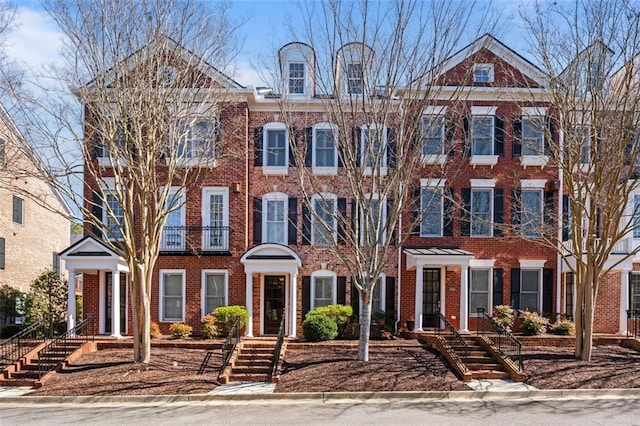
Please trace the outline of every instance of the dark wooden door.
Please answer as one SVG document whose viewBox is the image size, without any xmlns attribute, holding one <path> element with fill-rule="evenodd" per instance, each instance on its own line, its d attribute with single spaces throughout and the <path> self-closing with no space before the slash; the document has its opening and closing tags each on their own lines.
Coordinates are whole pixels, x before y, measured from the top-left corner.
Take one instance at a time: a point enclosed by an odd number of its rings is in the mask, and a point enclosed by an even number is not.
<svg viewBox="0 0 640 426">
<path fill-rule="evenodd" d="M 263 315 L 264 327 L 264 334 L 277 334 L 279 331 L 280 324 L 284 314 L 285 298 L 285 276 L 265 276 L 264 281 L 264 311 Z"/>
<path fill-rule="evenodd" d="M 440 276 L 441 270 L 438 268 L 425 268 L 423 271 L 423 305 L 422 328 L 439 328 L 440 322 L 439 318 L 440 304 Z"/>
</svg>

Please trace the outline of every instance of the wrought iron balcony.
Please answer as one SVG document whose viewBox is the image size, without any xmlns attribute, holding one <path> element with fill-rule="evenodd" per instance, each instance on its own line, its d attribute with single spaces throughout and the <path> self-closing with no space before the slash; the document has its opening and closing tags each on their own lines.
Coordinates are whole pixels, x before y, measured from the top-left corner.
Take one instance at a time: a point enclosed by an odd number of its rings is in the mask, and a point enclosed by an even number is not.
<svg viewBox="0 0 640 426">
<path fill-rule="evenodd" d="M 200 226 L 165 226 L 162 233 L 160 245 L 160 253 L 230 253 L 230 241 L 231 227 Z"/>
</svg>

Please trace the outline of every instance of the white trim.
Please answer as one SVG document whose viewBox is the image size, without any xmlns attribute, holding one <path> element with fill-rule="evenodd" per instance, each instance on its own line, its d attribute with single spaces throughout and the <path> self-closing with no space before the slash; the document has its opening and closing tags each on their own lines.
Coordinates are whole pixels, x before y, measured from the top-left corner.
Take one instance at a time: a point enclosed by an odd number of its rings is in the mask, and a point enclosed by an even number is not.
<svg viewBox="0 0 640 426">
<path fill-rule="evenodd" d="M 229 227 L 229 188 L 227 187 L 204 186 L 202 189 L 202 204 L 201 208 L 202 220 L 202 226 L 211 226 L 210 219 L 210 205 L 209 200 L 211 195 L 222 195 L 223 199 L 223 222 L 221 226 L 225 227 Z M 204 237 L 201 244 L 203 249 L 209 249 L 205 246 L 207 241 Z M 226 241 L 227 246 L 230 248 L 230 241 Z M 222 233 L 229 238 L 229 234 Z"/>
<path fill-rule="evenodd" d="M 477 310 L 472 311 L 470 306 L 471 300 L 472 291 L 471 287 L 472 283 L 472 276 L 474 271 L 488 271 L 488 276 L 487 301 L 487 314 L 491 315 L 492 310 L 493 290 L 493 260 L 491 260 L 491 266 L 486 265 L 470 266 L 468 270 L 468 275 L 469 277 L 467 285 L 468 287 L 468 298 L 467 302 L 468 306 L 468 317 L 478 317 Z M 474 263 L 474 260 L 470 261 Z M 479 259 L 478 262 L 482 262 Z"/>
<path fill-rule="evenodd" d="M 158 321 L 164 323 L 169 323 L 182 322 L 185 320 L 186 300 L 186 269 L 161 269 L 159 272 L 160 293 L 159 302 L 159 316 Z M 164 293 L 165 275 L 170 275 L 168 274 L 174 275 L 178 275 L 178 274 L 182 276 L 182 318 L 177 318 L 165 319 L 164 310 Z"/>
<path fill-rule="evenodd" d="M 471 259 L 469 262 L 469 268 L 476 269 L 484 269 L 493 268 L 495 263 L 495 259 Z"/>
<path fill-rule="evenodd" d="M 224 275 L 224 306 L 228 306 L 228 270 L 224 269 L 203 269 L 201 272 L 201 316 L 203 317 L 209 313 L 205 311 L 206 305 L 206 279 L 207 275 Z"/>
<path fill-rule="evenodd" d="M 318 175 L 337 175 L 338 165 L 339 161 L 338 154 L 338 148 L 336 143 L 338 136 L 338 127 L 334 124 L 326 122 L 321 122 L 312 126 L 312 143 L 311 147 L 312 151 L 311 165 L 313 174 Z M 317 130 L 328 130 L 332 131 L 334 139 L 334 162 L 335 166 L 316 166 L 316 152 L 317 134 Z"/>
<path fill-rule="evenodd" d="M 287 244 L 288 240 L 288 196 L 286 193 L 278 192 L 272 192 L 263 195 L 262 200 L 262 230 L 261 241 L 264 243 L 270 243 Z M 267 236 L 268 236 L 267 221 L 267 202 L 282 201 L 283 203 L 283 237 L 282 241 L 268 241 Z"/>
<path fill-rule="evenodd" d="M 496 179 L 470 179 L 470 182 L 471 188 L 495 188 L 496 184 Z"/>
<path fill-rule="evenodd" d="M 379 127 L 383 129 L 379 134 L 380 138 L 379 143 L 381 147 L 380 151 L 381 161 L 379 172 L 381 176 L 386 176 L 388 164 L 387 163 L 387 157 L 388 153 L 387 151 L 388 127 L 377 123 L 373 123 L 369 125 L 364 124 L 360 128 L 361 132 L 360 139 L 360 163 L 363 168 L 363 172 L 364 176 L 369 176 L 373 175 L 372 167 L 365 165 L 366 153 L 366 147 L 365 143 L 367 140 L 367 132 L 372 131 L 378 134 Z M 377 153 L 373 154 L 377 156 Z"/>
<path fill-rule="evenodd" d="M 321 194 L 316 194 L 311 197 L 311 207 L 313 211 L 311 214 L 311 221 L 310 225 L 311 229 L 311 245 L 315 246 L 317 245 L 315 235 L 315 222 L 318 220 L 316 216 L 317 214 L 315 211 L 315 201 L 333 201 L 333 231 L 332 233 L 333 241 L 329 241 L 329 243 L 325 245 L 320 245 L 320 247 L 324 247 L 331 246 L 337 239 L 338 228 L 339 224 L 337 219 L 338 207 L 338 195 L 331 193 L 319 193 Z M 324 225 L 320 224 L 321 227 L 324 228 Z"/>
<path fill-rule="evenodd" d="M 521 183 L 520 185 L 522 189 L 544 189 L 546 185 L 547 181 L 547 179 L 524 179 L 520 181 Z"/>
<path fill-rule="evenodd" d="M 546 116 L 548 108 L 549 107 L 535 106 L 533 107 L 521 107 L 521 111 L 522 115 L 533 116 Z"/>
<path fill-rule="evenodd" d="M 528 166 L 532 166 L 545 167 L 549 161 L 549 157 L 545 155 L 522 155 L 520 161 L 524 169 Z"/>
<path fill-rule="evenodd" d="M 441 179 L 435 178 L 421 178 L 420 181 L 420 187 L 421 187 L 444 188 L 446 183 L 446 179 L 442 178 Z"/>
<path fill-rule="evenodd" d="M 471 109 L 471 115 L 474 116 L 495 116 L 498 107 L 496 106 L 472 106 Z"/>
<path fill-rule="evenodd" d="M 263 125 L 262 158 L 262 164 L 263 174 L 268 175 L 288 175 L 289 161 L 289 134 L 286 124 L 281 122 L 271 122 Z M 284 145 L 284 166 L 267 165 L 268 153 L 268 137 L 269 131 L 284 131 L 285 144 Z"/>
<path fill-rule="evenodd" d="M 495 193 L 493 187 L 472 187 L 470 193 L 469 220 L 469 233 L 471 238 L 488 238 L 493 236 L 494 232 L 494 205 Z M 474 221 L 474 213 L 473 206 L 475 205 L 474 200 L 474 192 L 489 192 L 489 220 L 487 221 L 489 225 L 489 230 L 487 234 L 474 235 L 473 229 Z M 480 219 L 478 223 L 484 223 Z"/>
<path fill-rule="evenodd" d="M 432 106 L 428 106 L 424 107 L 422 115 L 430 115 L 441 116 L 446 114 L 447 110 L 447 106 L 440 106 L 430 105 Z"/>
<path fill-rule="evenodd" d="M 519 260 L 521 270 L 522 269 L 540 269 L 544 268 L 544 264 L 546 263 L 546 260 Z"/>
<path fill-rule="evenodd" d="M 331 293 L 332 299 L 331 304 L 337 304 L 337 275 L 334 271 L 326 270 L 316 270 L 311 273 L 310 278 L 310 295 L 309 293 L 310 301 L 310 310 L 315 309 L 315 284 L 316 286 L 315 278 L 332 278 L 332 288 Z"/>
</svg>

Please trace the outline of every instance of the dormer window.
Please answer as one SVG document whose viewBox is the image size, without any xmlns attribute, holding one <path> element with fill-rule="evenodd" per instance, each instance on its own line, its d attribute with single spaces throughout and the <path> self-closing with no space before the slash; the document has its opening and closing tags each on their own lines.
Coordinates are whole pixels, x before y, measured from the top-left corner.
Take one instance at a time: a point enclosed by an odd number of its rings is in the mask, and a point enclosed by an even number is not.
<svg viewBox="0 0 640 426">
<path fill-rule="evenodd" d="M 361 63 L 348 63 L 347 66 L 347 90 L 349 94 L 362 94 L 364 89 L 363 72 Z"/>
<path fill-rule="evenodd" d="M 494 81 L 494 68 L 493 64 L 475 64 L 473 68 L 473 75 L 475 83 L 490 83 Z"/>
<path fill-rule="evenodd" d="M 305 78 L 305 74 L 304 63 L 289 63 L 289 94 L 304 94 Z"/>
</svg>

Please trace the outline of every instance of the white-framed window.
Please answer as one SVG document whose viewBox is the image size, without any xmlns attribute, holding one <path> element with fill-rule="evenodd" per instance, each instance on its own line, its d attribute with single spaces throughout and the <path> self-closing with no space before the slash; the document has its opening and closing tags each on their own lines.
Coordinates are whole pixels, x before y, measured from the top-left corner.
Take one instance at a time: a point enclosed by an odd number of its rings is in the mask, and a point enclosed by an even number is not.
<svg viewBox="0 0 640 426">
<path fill-rule="evenodd" d="M 381 311 L 385 311 L 387 307 L 385 306 L 386 296 L 386 274 L 380 274 L 375 283 L 371 297 L 371 313 L 373 314 Z M 362 301 L 360 298 L 360 312 L 362 312 Z"/>
<path fill-rule="evenodd" d="M 541 233 L 541 228 L 543 224 L 543 193 L 542 189 L 532 189 L 523 189 L 521 192 L 521 226 L 522 234 L 527 237 L 540 237 Z"/>
<path fill-rule="evenodd" d="M 262 231 L 262 241 L 265 243 L 275 243 L 286 244 L 287 240 L 288 222 L 288 198 L 287 194 L 281 193 L 270 193 L 264 195 L 262 199 L 262 218 L 263 222 Z"/>
<path fill-rule="evenodd" d="M 126 140 L 127 136 L 123 124 L 119 122 L 115 123 L 114 124 L 115 118 L 107 119 L 102 123 L 102 127 L 96 130 L 98 133 L 96 138 L 94 139 L 98 145 L 96 149 L 97 156 L 99 159 L 100 165 L 111 165 L 109 158 L 113 160 L 123 157 L 126 147 Z"/>
<path fill-rule="evenodd" d="M 589 126 L 582 126 L 578 128 L 578 136 L 580 143 L 580 165 L 588 165 L 591 161 L 591 134 Z"/>
<path fill-rule="evenodd" d="M 438 237 L 442 236 L 443 230 L 444 202 L 443 193 L 443 189 L 439 187 L 431 186 L 426 187 L 422 186 L 420 191 L 421 203 L 420 209 L 421 213 L 420 221 L 420 236 L 425 237 Z"/>
<path fill-rule="evenodd" d="M 289 94 L 294 94 L 301 95 L 305 93 L 305 64 L 300 62 L 290 62 L 288 65 L 288 86 Z"/>
<path fill-rule="evenodd" d="M 363 208 L 361 208 L 360 215 L 360 225 L 361 245 L 371 246 L 384 244 L 385 238 L 385 229 L 387 214 L 387 210 L 386 199 L 380 199 L 377 194 L 366 194 L 364 199 L 370 199 L 367 211 Z"/>
<path fill-rule="evenodd" d="M 185 315 L 185 270 L 160 270 L 160 320 L 163 322 L 179 322 L 184 321 Z"/>
<path fill-rule="evenodd" d="M 473 237 L 490 237 L 493 233 L 493 226 L 492 222 L 493 212 L 493 189 L 489 188 L 471 188 L 471 212 L 470 235 Z"/>
<path fill-rule="evenodd" d="M 539 116 L 524 116 L 522 119 L 522 156 L 539 156 L 544 155 L 544 126 L 543 117 Z"/>
<path fill-rule="evenodd" d="M 444 131 L 445 123 L 444 116 L 438 115 L 426 115 L 422 117 L 422 156 L 435 156 L 444 154 Z"/>
<path fill-rule="evenodd" d="M 361 128 L 361 165 L 366 168 L 365 174 L 370 173 L 374 166 L 380 167 L 380 171 L 381 175 L 386 174 L 387 160 L 387 128 L 374 124 L 369 126 L 363 125 Z"/>
<path fill-rule="evenodd" d="M 124 225 L 124 212 L 115 188 L 115 180 L 112 178 L 105 178 L 102 190 L 103 190 L 105 205 L 102 206 L 102 222 L 105 233 L 105 237 L 113 241 L 120 241 L 123 237 L 122 232 Z"/>
<path fill-rule="evenodd" d="M 312 244 L 318 246 L 326 246 L 333 245 L 337 237 L 337 197 L 332 194 L 323 194 L 312 197 L 313 207 L 315 214 L 311 216 L 312 221 L 311 225 L 312 231 Z"/>
<path fill-rule="evenodd" d="M 362 94 L 364 91 L 364 85 L 363 70 L 362 63 L 358 62 L 351 62 L 347 64 L 346 72 L 347 82 L 347 94 Z"/>
<path fill-rule="evenodd" d="M 337 135 L 337 126 L 327 123 L 320 123 L 313 126 L 312 132 L 312 160 L 313 172 L 316 174 L 337 174 L 338 154 L 335 142 Z"/>
<path fill-rule="evenodd" d="M 288 139 L 287 130 L 284 123 L 268 123 L 263 126 L 263 173 L 268 174 L 288 174 L 288 169 L 289 146 Z"/>
<path fill-rule="evenodd" d="M 169 212 L 164 226 L 161 238 L 161 250 L 166 251 L 185 251 L 186 227 L 185 229 L 186 219 L 185 192 L 183 188 L 172 187 L 165 206 L 165 211 Z"/>
<path fill-rule="evenodd" d="M 483 83 L 490 83 L 494 81 L 494 65 L 490 63 L 478 63 L 473 65 L 473 76 L 474 82 Z"/>
<path fill-rule="evenodd" d="M 540 312 L 542 304 L 542 269 L 536 269 L 521 269 L 520 298 L 520 310 L 528 310 L 534 312 Z"/>
<path fill-rule="evenodd" d="M 225 187 L 202 187 L 202 203 L 203 233 L 202 242 L 204 251 L 227 251 L 230 249 L 229 242 L 229 188 Z"/>
<path fill-rule="evenodd" d="M 633 198 L 634 202 L 633 219 L 633 238 L 640 239 L 640 194 L 634 194 Z"/>
<path fill-rule="evenodd" d="M 311 309 L 318 307 L 331 305 L 336 303 L 337 297 L 337 274 L 331 271 L 319 270 L 321 271 L 314 271 L 311 275 Z"/>
<path fill-rule="evenodd" d="M 220 306 L 224 306 L 228 305 L 228 270 L 202 270 L 202 294 L 201 298 L 202 302 L 202 316 L 209 314 L 216 308 Z"/>
<path fill-rule="evenodd" d="M 487 313 L 491 313 L 491 307 L 492 269 L 486 269 L 472 268 L 470 271 L 469 294 L 469 311 L 470 315 L 477 315 L 478 309 L 481 308 Z"/>
<path fill-rule="evenodd" d="M 640 274 L 636 273 L 632 273 L 629 280 L 629 309 L 640 310 Z"/>
<path fill-rule="evenodd" d="M 495 125 L 494 120 L 495 116 L 472 116 L 472 123 L 471 132 L 472 136 L 471 145 L 471 155 L 493 155 L 494 135 L 494 129 Z"/>
<path fill-rule="evenodd" d="M 13 195 L 12 200 L 12 214 L 13 222 L 17 224 L 24 225 L 24 199 L 16 195 Z"/>
<path fill-rule="evenodd" d="M 188 122 L 184 121 L 180 124 L 180 137 L 178 145 L 178 157 L 181 161 L 188 162 L 191 160 L 200 160 L 204 161 L 215 158 L 216 121 L 208 118 L 199 118 Z"/>
</svg>

